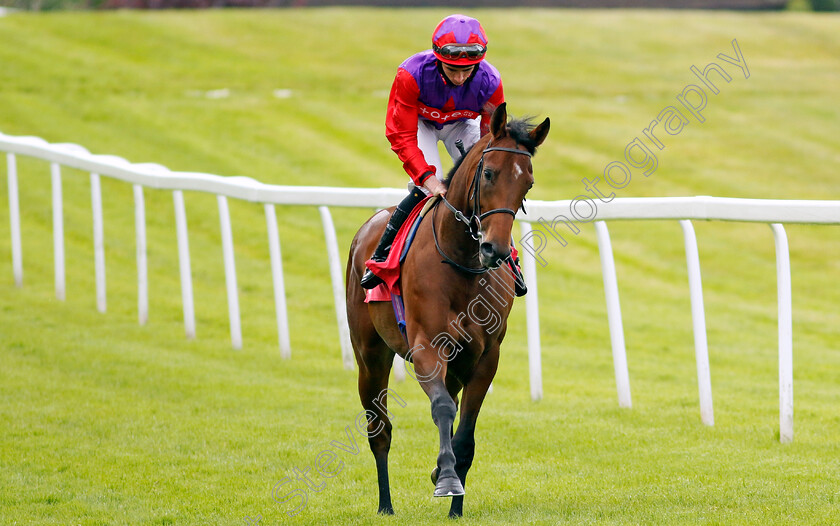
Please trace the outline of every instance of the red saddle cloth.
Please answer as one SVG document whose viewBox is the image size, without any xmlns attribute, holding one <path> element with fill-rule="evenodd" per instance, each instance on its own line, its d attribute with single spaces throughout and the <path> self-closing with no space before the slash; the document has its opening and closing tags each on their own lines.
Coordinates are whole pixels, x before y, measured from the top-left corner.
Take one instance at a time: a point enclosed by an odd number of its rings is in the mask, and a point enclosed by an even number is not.
<svg viewBox="0 0 840 526">
<path fill-rule="evenodd" d="M 401 294 L 399 286 L 400 272 L 401 267 L 400 260 L 410 233 L 414 224 L 423 208 L 432 196 L 427 196 L 414 208 L 400 228 L 392 244 L 389 254 L 384 262 L 377 262 L 369 259 L 365 263 L 366 267 L 385 282 L 367 291 L 365 302 L 378 301 L 391 301 L 391 294 Z"/>
</svg>

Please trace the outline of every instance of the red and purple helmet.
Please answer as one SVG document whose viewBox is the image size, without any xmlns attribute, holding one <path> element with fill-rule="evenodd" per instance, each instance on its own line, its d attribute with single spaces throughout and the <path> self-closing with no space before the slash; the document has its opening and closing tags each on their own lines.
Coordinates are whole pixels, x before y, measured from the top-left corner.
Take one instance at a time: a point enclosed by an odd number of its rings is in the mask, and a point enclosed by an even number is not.
<svg viewBox="0 0 840 526">
<path fill-rule="evenodd" d="M 443 19 L 434 30 L 432 41 L 432 50 L 437 59 L 445 63 L 458 66 L 466 66 L 476 64 L 483 60 L 486 52 L 488 40 L 482 26 L 476 19 L 461 14 L 453 14 Z"/>
</svg>

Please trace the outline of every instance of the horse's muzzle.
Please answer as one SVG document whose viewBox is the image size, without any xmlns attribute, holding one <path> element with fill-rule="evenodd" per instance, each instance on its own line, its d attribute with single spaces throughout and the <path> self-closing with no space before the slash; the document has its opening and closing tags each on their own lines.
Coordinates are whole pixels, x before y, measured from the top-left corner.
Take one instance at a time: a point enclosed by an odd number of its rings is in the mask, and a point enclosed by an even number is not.
<svg viewBox="0 0 840 526">
<path fill-rule="evenodd" d="M 481 242 L 479 250 L 479 261 L 483 267 L 494 269 L 500 267 L 510 256 L 510 248 L 507 246 L 500 250 L 497 244 L 489 242 Z"/>
</svg>

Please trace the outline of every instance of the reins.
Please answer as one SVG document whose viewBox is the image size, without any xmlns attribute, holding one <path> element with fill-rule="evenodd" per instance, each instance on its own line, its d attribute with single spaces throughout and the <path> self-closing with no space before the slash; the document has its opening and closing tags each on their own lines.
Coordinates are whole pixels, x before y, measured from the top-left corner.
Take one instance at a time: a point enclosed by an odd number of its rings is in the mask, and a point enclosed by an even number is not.
<svg viewBox="0 0 840 526">
<path fill-rule="evenodd" d="M 480 179 L 484 166 L 484 155 L 489 152 L 500 151 L 517 154 L 522 154 L 531 157 L 531 152 L 515 148 L 493 147 L 489 146 L 483 150 L 468 191 L 473 206 L 469 218 L 447 200 L 445 196 L 440 196 L 442 202 L 453 214 L 456 220 L 465 224 L 471 237 L 476 241 L 480 240 L 481 221 L 492 214 L 501 213 L 508 214 L 515 218 L 516 212 L 508 208 L 497 208 L 481 213 L 480 202 Z M 451 259 L 443 250 L 438 240 L 435 226 L 436 220 L 437 208 L 436 206 L 433 214 L 432 231 L 435 245 L 444 262 L 449 264 L 461 271 L 472 274 L 482 274 L 492 269 L 488 267 L 473 268 L 464 266 Z M 510 254 L 506 259 L 510 259 Z"/>
</svg>

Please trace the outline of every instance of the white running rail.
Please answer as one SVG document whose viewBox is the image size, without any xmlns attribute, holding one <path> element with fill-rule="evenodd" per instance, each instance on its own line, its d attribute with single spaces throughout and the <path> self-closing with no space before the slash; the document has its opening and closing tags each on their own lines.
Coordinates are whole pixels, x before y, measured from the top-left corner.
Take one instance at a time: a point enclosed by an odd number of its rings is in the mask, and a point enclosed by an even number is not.
<svg viewBox="0 0 840 526">
<path fill-rule="evenodd" d="M 0 133 L 0 151 L 7 151 L 7 171 L 13 274 L 16 285 L 22 287 L 23 279 L 17 163 L 18 154 L 50 162 L 52 188 L 55 283 L 56 297 L 65 299 L 64 247 L 61 178 L 62 165 L 91 173 L 97 308 L 106 311 L 104 245 L 99 177 L 106 176 L 132 184 L 134 192 L 138 281 L 138 318 L 141 325 L 148 321 L 148 304 L 144 188 L 172 190 L 175 209 L 185 330 L 188 339 L 196 336 L 184 190 L 216 194 L 219 207 L 232 347 L 239 350 L 242 344 L 234 253 L 227 199 L 231 198 L 263 204 L 267 223 L 280 352 L 283 358 L 290 357 L 289 331 L 280 246 L 274 205 L 302 205 L 319 207 L 326 240 L 344 367 L 352 370 L 353 359 L 344 307 L 343 265 L 329 206 L 379 208 L 391 206 L 404 197 L 405 190 L 388 188 L 362 189 L 267 185 L 246 177 L 225 177 L 201 173 L 173 172 L 157 164 L 133 164 L 119 157 L 93 154 L 76 144 L 51 144 L 39 138 L 10 136 Z M 702 423 L 714 424 L 699 258 L 691 220 L 715 220 L 769 223 L 776 239 L 779 329 L 780 441 L 789 443 L 793 438 L 792 341 L 790 263 L 784 223 L 840 224 L 840 201 L 762 200 L 699 196 L 675 198 L 617 198 L 599 206 L 595 224 L 601 257 L 619 403 L 620 407 L 632 407 L 617 282 L 606 220 L 674 219 L 679 221 L 685 236 Z M 525 297 L 532 400 L 542 398 L 536 259 L 538 252 L 532 244 L 531 250 L 520 248 L 525 278 L 531 292 Z M 574 201 L 529 201 L 529 214 L 519 214 L 523 239 L 538 232 L 529 224 L 569 215 Z"/>
</svg>

